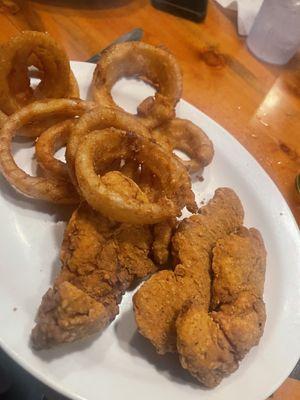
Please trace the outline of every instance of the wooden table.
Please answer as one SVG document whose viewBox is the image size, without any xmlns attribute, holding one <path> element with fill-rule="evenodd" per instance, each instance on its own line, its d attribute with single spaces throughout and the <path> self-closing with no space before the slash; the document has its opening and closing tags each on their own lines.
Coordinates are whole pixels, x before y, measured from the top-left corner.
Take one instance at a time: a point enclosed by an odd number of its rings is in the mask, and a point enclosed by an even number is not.
<svg viewBox="0 0 300 400">
<path fill-rule="evenodd" d="M 145 32 L 144 40 L 152 44 L 162 44 L 170 48 L 179 61 L 184 73 L 184 98 L 203 111 L 223 126 L 237 138 L 252 154 L 273 179 L 288 202 L 297 220 L 300 224 L 300 196 L 295 189 L 295 176 L 300 173 L 300 53 L 285 67 L 272 66 L 259 62 L 248 52 L 243 38 L 239 37 L 236 30 L 236 13 L 225 11 L 211 1 L 209 6 L 207 18 L 204 23 L 195 23 L 164 13 L 153 8 L 148 0 L 57 0 L 15 1 L 16 7 L 11 4 L 11 0 L 0 0 L 2 4 L 0 16 L 0 42 L 4 42 L 17 31 L 30 29 L 48 32 L 64 45 L 71 59 L 84 61 L 120 35 L 136 27 L 142 27 Z M 272 397 L 277 400 L 300 400 L 300 382 L 290 377 Z"/>
</svg>

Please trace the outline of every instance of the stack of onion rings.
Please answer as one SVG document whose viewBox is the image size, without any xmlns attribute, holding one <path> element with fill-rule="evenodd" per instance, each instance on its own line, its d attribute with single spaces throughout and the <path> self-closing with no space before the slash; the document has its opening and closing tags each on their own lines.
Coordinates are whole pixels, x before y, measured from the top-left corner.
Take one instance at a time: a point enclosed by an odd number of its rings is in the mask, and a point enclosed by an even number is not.
<svg viewBox="0 0 300 400">
<path fill-rule="evenodd" d="M 174 118 L 176 105 L 182 94 L 182 78 L 180 69 L 174 57 L 167 50 L 143 43 L 125 43 L 113 46 L 105 52 L 94 72 L 92 90 L 95 103 L 89 103 L 72 97 L 78 97 L 78 85 L 70 69 L 69 61 L 64 51 L 48 34 L 28 31 L 15 37 L 2 47 L 0 58 L 0 110 L 0 124 L 3 124 L 0 135 L 0 169 L 8 181 L 21 192 L 30 197 L 60 203 L 75 203 L 84 199 L 96 210 L 117 221 L 138 224 L 155 224 L 181 215 L 181 210 L 186 206 L 189 211 L 195 212 L 197 208 L 188 172 L 199 171 L 212 160 L 213 153 L 211 142 L 201 130 L 190 122 Z M 156 96 L 147 98 L 138 106 L 137 115 L 129 114 L 115 104 L 111 95 L 112 86 L 122 77 L 131 77 L 143 80 L 156 88 Z M 33 177 L 27 174 L 17 166 L 11 153 L 11 141 L 15 135 L 27 136 L 36 138 L 36 157 L 43 176 Z M 55 158 L 55 151 L 66 146 L 66 163 Z M 184 162 L 172 153 L 177 149 L 184 151 L 192 160 Z M 33 76 L 41 81 L 34 90 L 30 85 L 30 80 Z"/>
</svg>

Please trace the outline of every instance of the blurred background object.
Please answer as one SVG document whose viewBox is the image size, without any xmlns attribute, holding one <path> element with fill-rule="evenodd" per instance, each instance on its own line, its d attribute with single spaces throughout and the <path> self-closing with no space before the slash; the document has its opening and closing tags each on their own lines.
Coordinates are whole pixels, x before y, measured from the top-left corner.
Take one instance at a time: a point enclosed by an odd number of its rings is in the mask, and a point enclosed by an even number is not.
<svg viewBox="0 0 300 400">
<path fill-rule="evenodd" d="M 237 11 L 238 15 L 238 33 L 243 36 L 248 35 L 256 17 L 262 4 L 263 0 L 214 0 L 218 3 L 224 8 Z"/>
<path fill-rule="evenodd" d="M 196 21 L 202 21 L 206 17 L 207 5 L 208 0 L 152 0 L 153 6 L 159 9 L 176 15 L 181 17 L 190 19 Z"/>
<path fill-rule="evenodd" d="M 247 43 L 248 47 L 255 56 L 262 60 L 273 64 L 284 65 L 294 56 L 300 46 L 300 0 L 264 0 L 260 10 L 254 22 L 253 26 L 247 39 Z"/>
</svg>

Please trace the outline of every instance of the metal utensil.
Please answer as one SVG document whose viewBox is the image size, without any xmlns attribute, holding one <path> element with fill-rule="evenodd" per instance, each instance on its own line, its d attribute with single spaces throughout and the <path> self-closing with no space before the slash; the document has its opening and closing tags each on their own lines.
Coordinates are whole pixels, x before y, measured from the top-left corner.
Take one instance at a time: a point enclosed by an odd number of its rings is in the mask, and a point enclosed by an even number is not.
<svg viewBox="0 0 300 400">
<path fill-rule="evenodd" d="M 101 57 L 102 53 L 107 49 L 116 44 L 131 41 L 137 41 L 141 40 L 144 32 L 141 28 L 136 28 L 131 31 L 119 37 L 98 53 L 94 55 L 86 61 L 90 63 L 97 63 Z"/>
</svg>

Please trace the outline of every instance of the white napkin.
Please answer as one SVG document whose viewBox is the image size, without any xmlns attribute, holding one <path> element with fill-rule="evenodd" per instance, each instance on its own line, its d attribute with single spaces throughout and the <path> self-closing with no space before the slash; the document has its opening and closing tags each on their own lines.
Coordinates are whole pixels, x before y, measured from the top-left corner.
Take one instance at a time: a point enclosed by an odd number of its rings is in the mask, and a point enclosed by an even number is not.
<svg viewBox="0 0 300 400">
<path fill-rule="evenodd" d="M 222 7 L 237 10 L 238 14 L 238 31 L 240 35 L 248 35 L 252 26 L 256 16 L 262 4 L 263 0 L 216 0 Z"/>
</svg>

